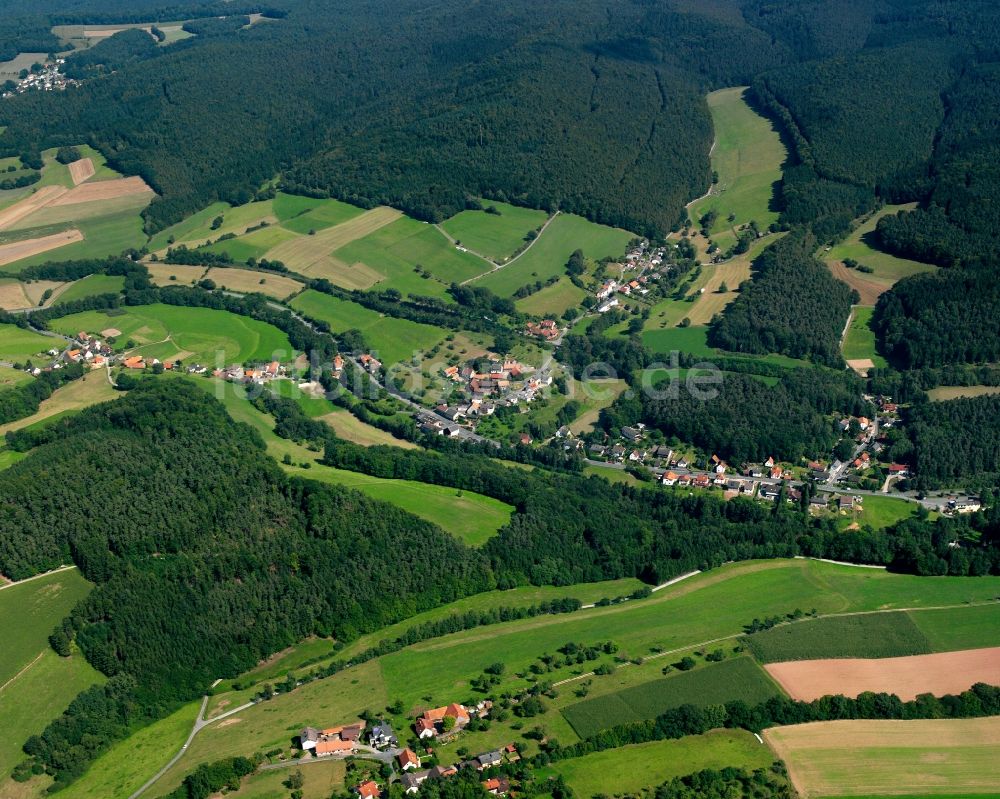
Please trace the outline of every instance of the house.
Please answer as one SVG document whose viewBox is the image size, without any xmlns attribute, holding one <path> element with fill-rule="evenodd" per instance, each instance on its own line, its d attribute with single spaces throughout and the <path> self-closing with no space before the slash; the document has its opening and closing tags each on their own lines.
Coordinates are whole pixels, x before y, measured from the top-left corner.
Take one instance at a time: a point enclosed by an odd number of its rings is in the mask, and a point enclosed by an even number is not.
<svg viewBox="0 0 1000 799">
<path fill-rule="evenodd" d="M 377 799 L 380 795 L 380 790 L 376 782 L 369 780 L 358 785 L 355 790 L 361 799 Z"/>
<path fill-rule="evenodd" d="M 776 464 L 776 460 L 772 457 L 768 457 L 768 459 L 764 462 L 764 466 L 769 469 L 773 468 Z"/>
<path fill-rule="evenodd" d="M 404 789 L 405 793 L 410 794 L 417 793 L 421 784 L 430 776 L 430 770 L 426 770 L 418 772 L 412 772 L 404 773 L 401 777 L 401 783 Z"/>
<path fill-rule="evenodd" d="M 635 428 L 626 426 L 621 428 L 621 437 L 632 443 L 636 443 L 642 439 L 642 432 Z"/>
<path fill-rule="evenodd" d="M 341 355 L 337 354 L 333 360 L 333 371 L 334 377 L 339 379 L 343 371 L 344 365 L 344 359 Z"/>
<path fill-rule="evenodd" d="M 316 728 L 306 727 L 301 731 L 299 736 L 301 748 L 304 750 L 314 750 L 320 739 L 321 733 Z"/>
<path fill-rule="evenodd" d="M 397 760 L 400 770 L 404 772 L 413 769 L 418 769 L 420 766 L 420 759 L 410 748 L 406 748 L 397 755 Z"/>
<path fill-rule="evenodd" d="M 359 361 L 363 368 L 371 374 L 377 373 L 382 367 L 382 363 L 373 356 L 366 353 L 359 356 Z"/>
<path fill-rule="evenodd" d="M 509 780 L 504 776 L 499 778 L 493 778 L 482 782 L 483 789 L 488 793 L 495 796 L 504 796 L 508 794 L 510 789 L 510 785 Z"/>
<path fill-rule="evenodd" d="M 457 767 L 453 766 L 445 766 L 437 765 L 430 769 L 428 774 L 429 778 L 438 779 L 444 779 L 455 775 L 458 771 Z"/>
<path fill-rule="evenodd" d="M 613 297 L 600 304 L 597 309 L 599 313 L 604 313 L 613 308 L 618 306 L 620 301 L 615 297 Z"/>
<path fill-rule="evenodd" d="M 893 476 L 898 476 L 900 477 L 905 476 L 909 473 L 907 465 L 894 463 L 887 466 L 887 471 Z"/>
<path fill-rule="evenodd" d="M 809 505 L 813 508 L 826 508 L 830 498 L 824 494 L 815 494 L 810 498 Z"/>
<path fill-rule="evenodd" d="M 334 738 L 326 740 L 319 740 L 314 747 L 315 754 L 319 757 L 334 754 L 346 754 L 354 751 L 356 747 L 355 742 L 342 740 L 338 738 Z"/>
<path fill-rule="evenodd" d="M 692 482 L 694 486 L 703 488 L 707 488 L 711 485 L 712 481 L 707 475 L 698 475 L 694 477 Z"/>
<path fill-rule="evenodd" d="M 140 356 L 132 356 L 134 357 L 126 358 L 123 362 L 124 366 L 129 369 L 144 369 L 146 365 L 144 359 Z"/>
<path fill-rule="evenodd" d="M 838 499 L 838 506 L 840 510 L 845 510 L 850 511 L 854 509 L 855 505 L 855 497 L 848 495 L 841 495 Z"/>
<path fill-rule="evenodd" d="M 678 475 L 672 471 L 667 471 L 663 476 L 662 481 L 663 485 L 671 486 L 677 483 Z"/>
<path fill-rule="evenodd" d="M 814 461 L 809 461 L 808 466 L 809 470 L 814 473 L 817 473 L 825 471 L 825 466 L 822 462 Z"/>
<path fill-rule="evenodd" d="M 626 452 L 626 448 L 620 444 L 616 444 L 610 448 L 609 456 L 616 461 L 620 461 L 624 459 Z"/>
<path fill-rule="evenodd" d="M 477 756 L 476 760 L 478 764 L 477 768 L 481 770 L 501 765 L 502 759 L 501 752 L 497 750 L 485 753 Z"/>
<path fill-rule="evenodd" d="M 538 323 L 531 322 L 527 323 L 526 328 L 527 334 L 547 340 L 553 340 L 559 336 L 559 330 L 555 321 L 550 319 L 545 319 Z"/>
<path fill-rule="evenodd" d="M 969 513 L 978 512 L 982 507 L 981 502 L 977 499 L 970 497 L 969 498 L 953 499 L 948 502 L 948 509 L 955 513 Z"/>
<path fill-rule="evenodd" d="M 380 721 L 373 726 L 369 734 L 369 743 L 371 746 L 379 749 L 398 746 L 398 740 L 391 726 L 384 721 Z"/>
<path fill-rule="evenodd" d="M 592 444 L 589 448 L 589 452 L 594 455 L 599 456 L 605 456 L 607 449 L 604 445 L 596 444 Z"/>
<path fill-rule="evenodd" d="M 676 466 L 681 469 L 687 469 L 689 465 L 689 460 L 683 456 L 676 461 Z"/>
<path fill-rule="evenodd" d="M 519 439 L 519 443 L 523 445 L 530 445 L 533 440 L 530 434 L 525 432 L 520 434 Z"/>
<path fill-rule="evenodd" d="M 434 737 L 444 730 L 444 722 L 446 718 L 454 719 L 454 729 L 461 729 L 469 723 L 470 719 L 469 713 L 463 705 L 453 703 L 449 705 L 429 710 L 416 720 L 415 726 L 419 739 Z"/>
<path fill-rule="evenodd" d="M 654 457 L 658 459 L 662 459 L 669 462 L 673 455 L 673 450 L 667 446 L 661 445 L 655 448 L 653 452 Z"/>
<path fill-rule="evenodd" d="M 264 368 L 264 372 L 271 378 L 278 376 L 280 369 L 280 364 L 276 361 L 272 361 Z"/>
</svg>

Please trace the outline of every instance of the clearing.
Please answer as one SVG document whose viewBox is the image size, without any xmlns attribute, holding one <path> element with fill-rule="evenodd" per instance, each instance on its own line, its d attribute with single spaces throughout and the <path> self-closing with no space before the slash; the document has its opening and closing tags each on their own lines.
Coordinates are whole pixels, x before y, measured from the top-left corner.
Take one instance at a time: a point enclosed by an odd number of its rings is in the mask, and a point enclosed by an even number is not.
<svg viewBox="0 0 1000 799">
<path fill-rule="evenodd" d="M 764 731 L 764 737 L 787 766 L 792 783 L 804 799 L 826 796 L 962 796 L 995 794 L 1000 781 L 1000 716 L 978 719 L 918 720 L 842 720 L 772 728 Z"/>
<path fill-rule="evenodd" d="M 1000 684 L 1000 646 L 983 649 L 876 659 L 826 659 L 768 664 L 765 669 L 793 698 L 806 701 L 837 694 L 854 697 L 866 691 L 892 693 L 907 701 L 923 693 L 931 693 L 938 696 L 961 693 L 980 681 L 994 686 Z"/>
<path fill-rule="evenodd" d="M 929 399 L 933 401 L 944 401 L 962 398 L 970 398 L 1000 393 L 1000 386 L 974 385 L 976 386 L 942 386 L 932 389 L 927 392 Z"/>
<path fill-rule="evenodd" d="M 747 87 L 734 87 L 711 92 L 707 98 L 715 132 L 715 140 L 710 158 L 713 171 L 718 175 L 718 182 L 711 187 L 709 195 L 694 202 L 689 210 L 696 227 L 704 214 L 714 211 L 716 216 L 710 230 L 713 239 L 724 251 L 736 241 L 735 228 L 755 220 L 762 231 L 778 219 L 778 211 L 772 208 L 775 186 L 780 179 L 787 152 L 772 122 L 754 111 L 745 100 Z"/>
<path fill-rule="evenodd" d="M 854 361 L 859 364 L 858 368 L 863 368 L 859 362 L 864 362 L 867 368 L 885 368 L 887 364 L 886 360 L 877 353 L 875 334 L 871 327 L 871 322 L 874 311 L 872 307 L 855 306 L 852 310 L 852 316 L 841 345 L 842 353 L 846 361 L 852 366 Z"/>
</svg>

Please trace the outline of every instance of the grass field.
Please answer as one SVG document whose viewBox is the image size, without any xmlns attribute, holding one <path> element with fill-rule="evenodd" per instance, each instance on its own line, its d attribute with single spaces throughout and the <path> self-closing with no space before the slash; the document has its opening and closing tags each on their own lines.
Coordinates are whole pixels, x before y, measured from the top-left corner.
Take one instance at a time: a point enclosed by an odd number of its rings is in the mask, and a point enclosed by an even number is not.
<svg viewBox="0 0 1000 799">
<path fill-rule="evenodd" d="M 437 525 L 470 546 L 481 546 L 509 521 L 514 508 L 493 498 L 471 492 L 413 481 L 378 478 L 363 474 L 326 467 L 313 467 L 308 470 L 290 471 L 305 478 L 342 485 L 356 489 L 369 496 L 395 505 Z"/>
<path fill-rule="evenodd" d="M 530 231 L 540 229 L 549 215 L 544 211 L 519 207 L 496 201 L 487 200 L 483 202 L 484 207 L 495 207 L 501 215 L 491 214 L 478 210 L 464 210 L 441 224 L 446 233 L 463 245 L 497 262 L 507 259 L 525 242 L 525 237 Z"/>
<path fill-rule="evenodd" d="M 218 287 L 238 292 L 249 293 L 258 292 L 277 299 L 282 300 L 299 291 L 303 288 L 303 284 L 296 280 L 279 274 L 267 273 L 234 268 L 210 268 L 206 274 L 206 278 L 214 281 Z"/>
<path fill-rule="evenodd" d="M 740 699 L 753 706 L 781 693 L 773 681 L 748 657 L 739 657 L 642 684 L 613 693 L 575 703 L 563 709 L 563 715 L 579 736 L 585 738 L 616 725 L 651 719 L 671 708 L 688 703 L 703 707 Z"/>
<path fill-rule="evenodd" d="M 902 794 L 916 796 L 995 795 L 1000 781 L 1000 716 L 982 719 L 835 721 L 772 728 L 764 732 L 765 738 L 788 767 L 791 779 L 801 797 L 871 797 Z"/>
<path fill-rule="evenodd" d="M 4 366 L 0 366 L 0 389 L 5 389 L 28 382 L 33 379 L 29 374 L 23 371 Z"/>
<path fill-rule="evenodd" d="M 626 746 L 560 762 L 541 772 L 543 778 L 549 773 L 562 775 L 578 797 L 637 795 L 645 788 L 655 787 L 673 778 L 705 769 L 719 769 L 727 767 L 743 767 L 750 771 L 769 767 L 774 759 L 771 750 L 758 742 L 751 733 L 741 730 L 715 730 L 706 734 L 681 739 Z"/>
<path fill-rule="evenodd" d="M 304 779 L 301 790 L 301 799 L 328 799 L 333 795 L 342 795 L 346 787 L 345 782 L 346 765 L 343 761 L 317 760 L 297 769 L 296 767 L 260 772 L 244 779 L 240 789 L 234 792 L 227 792 L 226 796 L 238 799 L 287 799 L 290 790 L 282 784 L 293 773 L 299 769 Z"/>
<path fill-rule="evenodd" d="M 37 412 L 30 416 L 0 425 L 0 436 L 11 430 L 18 430 L 63 416 L 97 403 L 114 399 L 123 395 L 109 384 L 105 371 L 98 369 L 85 374 L 81 379 L 72 381 L 60 387 L 47 399 L 42 401 Z"/>
<path fill-rule="evenodd" d="M 296 239 L 297 235 L 277 225 L 270 225 L 234 239 L 229 239 L 216 243 L 204 248 L 206 252 L 228 254 L 236 263 L 247 263 L 252 258 L 259 260 L 269 251 L 282 244 Z"/>
<path fill-rule="evenodd" d="M 582 404 L 583 410 L 577 418 L 568 425 L 575 435 L 592 429 L 599 419 L 600 411 L 609 406 L 626 390 L 627 385 L 623 379 L 617 379 L 595 380 L 582 383 L 574 379 L 572 383 L 573 389 L 572 398 Z"/>
<path fill-rule="evenodd" d="M 745 101 L 745 86 L 712 91 L 707 98 L 715 133 L 715 143 L 711 155 L 712 168 L 718 175 L 718 183 L 713 186 L 713 194 L 694 203 L 689 212 L 696 225 L 701 216 L 710 210 L 717 211 L 717 218 L 710 232 L 723 249 L 735 242 L 735 234 L 730 232 L 732 227 L 756 221 L 762 230 L 778 219 L 778 211 L 772 208 L 775 183 L 781 179 L 781 168 L 788 154 L 772 123 L 755 112 Z M 732 214 L 735 218 L 730 222 L 728 217 Z"/>
<path fill-rule="evenodd" d="M 889 496 L 880 496 L 870 495 L 865 497 L 861 509 L 854 512 L 840 519 L 840 525 L 845 528 L 855 521 L 861 525 L 869 525 L 875 529 L 884 529 L 902 520 L 915 516 L 919 511 L 919 506 L 915 503 L 902 499 Z"/>
<path fill-rule="evenodd" d="M 404 319 L 383 316 L 356 303 L 335 298 L 313 290 L 307 290 L 290 302 L 292 307 L 314 318 L 327 322 L 333 332 L 339 333 L 353 328 L 361 331 L 370 347 L 387 366 L 409 359 L 416 353 L 429 349 L 443 339 L 446 334 L 442 329 Z"/>
<path fill-rule="evenodd" d="M 406 449 L 417 448 L 414 444 L 404 439 L 398 439 L 385 431 L 361 421 L 347 410 L 342 408 L 337 408 L 319 417 L 331 427 L 338 436 L 345 439 L 364 446 L 390 445 Z"/>
<path fill-rule="evenodd" d="M 60 347 L 59 340 L 50 338 L 10 324 L 0 324 L 0 360 L 15 362 L 24 361 L 55 346 Z"/>
<path fill-rule="evenodd" d="M 744 640 L 748 647 L 761 662 L 767 663 L 796 660 L 835 658 L 883 658 L 931 653 L 931 644 L 906 612 L 895 613 L 880 613 L 802 621 L 776 627 L 766 631 L 747 636 Z"/>
<path fill-rule="evenodd" d="M 528 250 L 507 265 L 475 281 L 474 285 L 487 287 L 500 296 L 510 296 L 521 287 L 539 280 L 544 281 L 553 276 L 563 274 L 569 257 L 575 250 L 580 249 L 590 260 L 599 260 L 607 256 L 616 257 L 624 256 L 626 245 L 635 236 L 627 231 L 596 224 L 581 217 L 569 214 L 561 214 L 553 219 Z"/>
<path fill-rule="evenodd" d="M 708 345 L 707 338 L 707 327 L 701 326 L 692 326 L 684 328 L 677 327 L 658 330 L 649 330 L 642 333 L 641 337 L 643 345 L 656 355 L 665 355 L 675 351 L 682 352 L 701 357 L 710 358 L 716 354 L 716 350 Z"/>
<path fill-rule="evenodd" d="M 332 199 L 317 199 L 279 193 L 273 203 L 274 212 L 285 229 L 301 235 L 308 235 L 311 230 L 317 231 L 338 225 L 363 213 L 363 209 Z"/>
<path fill-rule="evenodd" d="M 111 316 L 101 311 L 91 311 L 75 314 L 55 320 L 53 328 L 70 336 L 81 329 L 94 334 L 111 327 L 121 330 L 120 342 L 129 339 L 138 345 L 137 353 L 150 358 L 177 358 L 189 362 L 200 362 L 208 366 L 220 363 L 241 363 L 245 361 L 290 360 L 293 350 L 286 335 L 271 325 L 221 310 L 155 304 L 147 306 L 130 306 L 124 314 Z"/>
<path fill-rule="evenodd" d="M 124 277 L 99 274 L 93 274 L 74 282 L 58 295 L 56 302 L 65 303 L 96 295 L 110 293 L 120 293 L 124 286 Z"/>
<path fill-rule="evenodd" d="M 944 401 L 961 398 L 991 395 L 1000 393 L 1000 386 L 989 386 L 979 385 L 977 386 L 941 386 L 928 391 L 928 397 L 933 401 Z"/>
<path fill-rule="evenodd" d="M 1000 603 L 982 606 L 943 610 L 929 610 L 911 613 L 910 617 L 928 641 L 932 651 L 941 652 L 1000 646 Z"/>
<path fill-rule="evenodd" d="M 202 246 L 208 242 L 217 240 L 221 235 L 232 233 L 238 236 L 244 234 L 247 229 L 266 222 L 270 225 L 279 222 L 273 207 L 274 200 L 265 200 L 234 207 L 222 202 L 215 203 L 156 234 L 149 241 L 148 249 L 152 252 L 165 251 L 170 245 L 173 238 L 173 246 L 184 244 L 190 247 Z M 215 218 L 222 216 L 222 221 L 218 228 L 211 229 Z"/>
<path fill-rule="evenodd" d="M 573 284 L 568 277 L 562 277 L 559 281 L 527 297 L 516 301 L 516 309 L 522 313 L 538 316 L 547 316 L 559 319 L 568 308 L 577 308 L 588 293 Z"/>
<path fill-rule="evenodd" d="M 874 310 L 870 307 L 855 306 L 853 310 L 853 316 L 842 343 L 842 353 L 845 360 L 866 359 L 871 359 L 878 368 L 884 368 L 887 364 L 884 358 L 877 353 L 876 346 L 875 334 L 870 325 Z"/>
</svg>

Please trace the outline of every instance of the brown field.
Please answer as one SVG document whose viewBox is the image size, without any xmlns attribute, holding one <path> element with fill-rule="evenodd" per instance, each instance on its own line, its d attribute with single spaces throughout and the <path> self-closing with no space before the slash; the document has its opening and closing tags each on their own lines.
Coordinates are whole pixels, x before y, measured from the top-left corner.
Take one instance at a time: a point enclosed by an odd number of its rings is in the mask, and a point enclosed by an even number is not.
<svg viewBox="0 0 1000 799">
<path fill-rule="evenodd" d="M 876 368 L 873 360 L 869 358 L 865 358 L 863 359 L 850 359 L 846 361 L 847 365 L 859 375 L 862 377 L 867 377 L 869 370 Z"/>
<path fill-rule="evenodd" d="M 236 268 L 220 268 L 216 267 L 209 270 L 205 277 L 212 280 L 221 288 L 244 293 L 258 292 L 280 300 L 298 292 L 303 288 L 302 283 L 289 277 L 277 274 L 266 273 Z M 265 281 L 262 285 L 261 280 Z"/>
<path fill-rule="evenodd" d="M 25 217 L 44 207 L 69 192 L 64 186 L 44 186 L 30 196 L 8 207 L 0 213 L 0 230 L 4 230 L 12 226 Z"/>
<path fill-rule="evenodd" d="M 279 244 L 265 254 L 269 260 L 282 260 L 291 270 L 319 277 L 329 277 L 328 273 L 335 270 L 338 275 L 345 268 L 353 271 L 356 267 L 351 267 L 330 257 L 331 253 L 353 241 L 368 235 L 402 216 L 401 212 L 387 207 L 378 207 L 353 218 L 341 224 L 318 232 L 311 236 L 304 236 Z"/>
<path fill-rule="evenodd" d="M 976 719 L 920 720 L 848 720 L 812 723 L 767 729 L 762 736 L 787 766 L 790 779 L 801 797 L 845 796 L 950 795 L 993 794 L 1000 783 L 1000 716 Z"/>
<path fill-rule="evenodd" d="M 138 176 L 83 184 L 68 191 L 51 202 L 52 206 L 67 205 L 104 200 L 109 200 L 134 195 L 152 193 L 152 189 Z"/>
<path fill-rule="evenodd" d="M 69 164 L 69 172 L 75 186 L 84 182 L 95 174 L 95 168 L 92 160 L 88 157 Z"/>
<path fill-rule="evenodd" d="M 687 315 L 693 325 L 705 325 L 739 295 L 735 290 L 740 284 L 751 278 L 751 267 L 749 254 L 722 264 L 703 267 L 708 276 L 704 286 L 705 292 L 696 299 Z M 730 290 L 722 294 L 717 292 L 723 282 Z"/>
<path fill-rule="evenodd" d="M 318 278 L 326 278 L 336 285 L 348 289 L 368 289 L 386 277 L 362 262 L 350 264 L 330 256 L 317 260 L 309 269 L 309 275 Z"/>
<path fill-rule="evenodd" d="M 340 437 L 365 447 L 370 446 L 386 445 L 409 449 L 418 448 L 411 442 L 396 438 L 389 433 L 359 420 L 349 412 L 342 408 L 320 417 L 320 420 L 326 423 Z"/>
<path fill-rule="evenodd" d="M 811 701 L 826 695 L 842 694 L 853 698 L 866 691 L 894 693 L 904 700 L 911 700 L 921 693 L 940 695 L 960 693 L 978 682 L 1000 685 L 1000 646 L 962 651 L 879 659 L 826 659 L 766 664 L 765 668 L 790 696 L 798 700 Z"/>
<path fill-rule="evenodd" d="M 52 294 L 44 305 L 47 307 L 53 303 L 71 284 L 70 282 L 62 282 L 42 280 L 36 280 L 24 285 L 24 290 L 32 306 L 37 306 L 41 301 L 43 295 L 46 290 L 51 290 Z"/>
<path fill-rule="evenodd" d="M 202 279 L 207 271 L 206 267 L 190 265 L 178 265 L 151 263 L 146 263 L 152 282 L 157 286 L 180 285 L 187 285 Z M 169 278 L 176 277 L 175 281 Z"/>
<path fill-rule="evenodd" d="M 976 386 L 940 386 L 928 391 L 928 397 L 933 401 L 943 401 L 960 398 L 969 398 L 996 394 L 1000 394 L 1000 386 L 974 385 Z"/>
<path fill-rule="evenodd" d="M 83 234 L 78 230 L 73 229 L 39 238 L 19 241 L 4 245 L 0 245 L 0 266 L 83 240 Z"/>
<path fill-rule="evenodd" d="M 857 291 L 860 297 L 858 304 L 865 306 L 874 306 L 879 296 L 891 288 L 891 284 L 880 283 L 869 279 L 862 273 L 852 269 L 848 269 L 841 261 L 835 261 L 828 264 L 833 276 Z"/>
<path fill-rule="evenodd" d="M 0 285 L 0 309 L 7 311 L 20 309 L 31 307 L 32 304 L 26 294 L 24 284 L 17 282 L 7 282 Z"/>
</svg>

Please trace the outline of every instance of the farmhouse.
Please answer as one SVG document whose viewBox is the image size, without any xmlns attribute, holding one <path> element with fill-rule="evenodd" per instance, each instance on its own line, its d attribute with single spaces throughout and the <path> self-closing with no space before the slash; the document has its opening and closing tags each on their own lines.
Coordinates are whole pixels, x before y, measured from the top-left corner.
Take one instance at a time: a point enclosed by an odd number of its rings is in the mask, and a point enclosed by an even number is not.
<svg viewBox="0 0 1000 799">
<path fill-rule="evenodd" d="M 383 721 L 379 721 L 372 729 L 369 735 L 369 744 L 373 747 L 381 749 L 398 746 L 398 740 L 391 726 L 387 723 Z"/>
<path fill-rule="evenodd" d="M 532 322 L 527 322 L 526 329 L 527 334 L 533 336 L 547 340 L 553 340 L 559 336 L 559 330 L 555 321 L 551 319 L 545 319 L 538 323 Z"/>
<path fill-rule="evenodd" d="M 466 726 L 470 720 L 469 711 L 462 705 L 454 703 L 427 711 L 415 722 L 416 731 L 420 739 L 430 738 L 452 729 L 458 730 Z M 445 719 L 452 719 L 454 723 L 446 723 Z M 449 730 L 444 729 L 449 725 Z"/>
<path fill-rule="evenodd" d="M 356 723 L 320 730 L 313 727 L 306 727 L 299 733 L 300 745 L 304 751 L 312 751 L 318 756 L 322 756 L 334 754 L 344 754 L 352 752 L 357 748 L 357 744 L 365 728 L 365 722 Z"/>
<path fill-rule="evenodd" d="M 356 791 L 361 799 L 377 799 L 380 795 L 380 790 L 376 782 L 369 780 L 358 785 Z"/>
<path fill-rule="evenodd" d="M 414 769 L 420 768 L 420 759 L 410 748 L 406 748 L 397 755 L 397 762 L 401 771 L 405 772 Z"/>
</svg>

